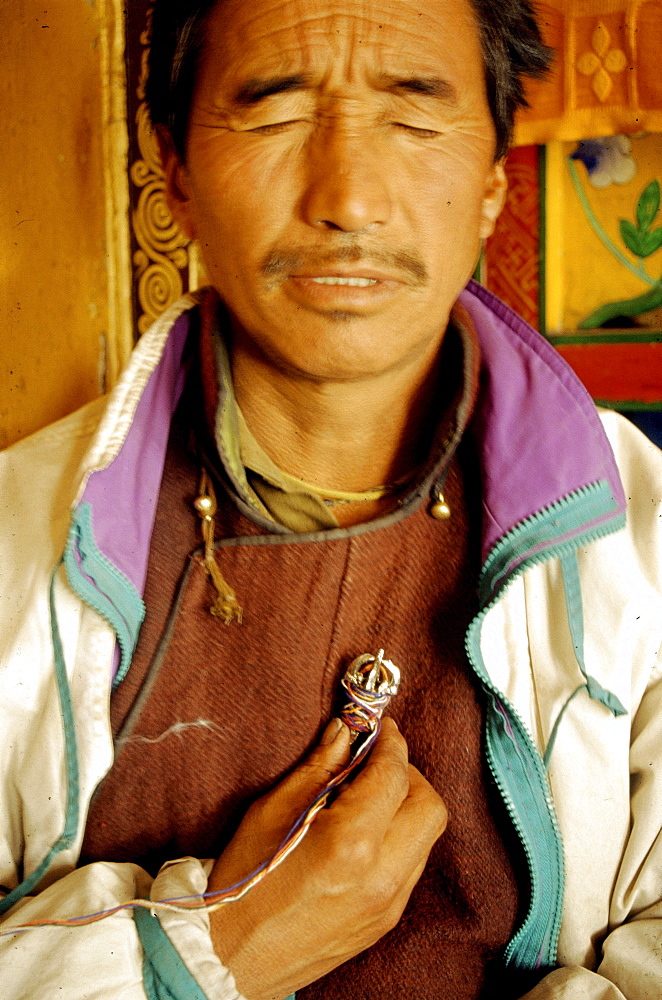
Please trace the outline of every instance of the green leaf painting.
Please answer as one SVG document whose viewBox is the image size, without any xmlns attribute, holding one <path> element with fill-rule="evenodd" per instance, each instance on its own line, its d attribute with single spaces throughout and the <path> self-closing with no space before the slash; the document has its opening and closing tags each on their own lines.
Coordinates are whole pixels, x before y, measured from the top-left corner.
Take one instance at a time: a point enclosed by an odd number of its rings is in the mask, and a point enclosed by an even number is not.
<svg viewBox="0 0 662 1000">
<path fill-rule="evenodd" d="M 645 257 L 650 256 L 662 247 L 662 227 L 659 227 L 649 233 L 645 234 L 642 240 L 642 252 L 640 256 Z"/>
<path fill-rule="evenodd" d="M 657 216 L 660 206 L 660 185 L 657 180 L 653 180 L 644 190 L 639 199 L 636 211 L 638 229 L 642 232 L 647 231 Z"/>
<path fill-rule="evenodd" d="M 642 245 L 642 234 L 638 228 L 630 221 L 625 219 L 620 219 L 620 229 L 621 237 L 626 247 L 634 254 L 639 257 L 644 256 Z"/>
<path fill-rule="evenodd" d="M 626 248 L 639 260 L 637 273 L 651 286 L 648 292 L 634 298 L 607 303 L 601 306 L 579 323 L 579 329 L 589 329 L 599 327 L 620 316 L 635 316 L 662 306 L 662 279 L 653 279 L 644 268 L 643 260 L 662 248 L 662 225 L 651 229 L 660 211 L 661 194 L 659 181 L 655 179 L 646 186 L 639 197 L 635 211 L 636 223 L 626 219 L 621 219 L 619 225 L 621 238 Z M 634 268 L 609 240 L 608 245 L 630 270 Z M 602 234 L 599 230 L 598 235 L 603 238 Z"/>
<path fill-rule="evenodd" d="M 639 258 L 645 258 L 656 252 L 662 245 L 662 227 L 651 230 L 651 226 L 657 217 L 660 207 L 660 185 L 658 180 L 652 180 L 641 194 L 636 207 L 637 226 L 628 220 L 620 219 L 620 230 L 623 241 L 628 249 Z"/>
</svg>

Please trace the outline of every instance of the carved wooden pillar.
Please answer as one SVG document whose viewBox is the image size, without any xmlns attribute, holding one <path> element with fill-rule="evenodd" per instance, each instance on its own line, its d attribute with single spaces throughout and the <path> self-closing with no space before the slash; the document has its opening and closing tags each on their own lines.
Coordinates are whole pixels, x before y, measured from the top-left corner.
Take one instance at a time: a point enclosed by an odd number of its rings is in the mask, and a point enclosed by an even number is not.
<svg viewBox="0 0 662 1000">
<path fill-rule="evenodd" d="M 155 138 L 151 130 L 145 96 L 153 0 L 132 0 L 127 6 L 127 52 L 129 151 L 133 277 L 133 306 L 136 335 L 142 334 L 155 319 L 188 289 L 197 285 L 197 257 L 190 250 L 189 242 L 172 218 L 164 197 L 164 176 Z"/>
</svg>

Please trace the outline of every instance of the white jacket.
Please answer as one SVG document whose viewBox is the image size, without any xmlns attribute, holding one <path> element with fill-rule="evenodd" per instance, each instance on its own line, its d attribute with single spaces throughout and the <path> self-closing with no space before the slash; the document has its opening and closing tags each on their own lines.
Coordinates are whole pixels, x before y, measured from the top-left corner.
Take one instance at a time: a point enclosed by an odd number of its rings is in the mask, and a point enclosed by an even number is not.
<svg viewBox="0 0 662 1000">
<path fill-rule="evenodd" d="M 610 411 L 601 416 L 623 480 L 624 498 L 611 472 L 588 470 L 584 482 L 562 479 L 580 473 L 563 468 L 552 484 L 564 450 L 585 451 L 587 467 L 598 449 L 608 470 L 611 457 L 587 397 L 552 349 L 484 291 L 472 286 L 461 298 L 480 332 L 489 378 L 477 424 L 485 424 L 485 522 L 483 607 L 466 640 L 470 660 L 491 698 L 486 733 L 491 766 L 531 856 L 532 900 L 529 915 L 510 947 L 510 961 L 521 969 L 559 966 L 527 995 L 527 1000 L 660 1000 L 662 985 L 662 453 L 629 423 Z M 85 552 L 79 521 L 92 475 L 111 467 L 136 422 L 136 409 L 154 371 L 168 368 L 162 358 L 174 320 L 196 300 L 190 296 L 171 309 L 143 338 L 114 393 L 0 453 L 0 883 L 10 906 L 0 924 L 0 1000 L 167 997 L 230 1000 L 239 997 L 232 977 L 212 950 L 206 913 L 159 913 L 158 928 L 139 933 L 132 910 L 77 928 L 42 927 L 7 936 L 13 924 L 98 912 L 135 897 L 161 899 L 204 892 L 209 864 L 190 858 L 166 864 L 154 881 L 136 865 L 99 863 L 76 869 L 91 794 L 112 763 L 109 681 L 119 629 L 81 597 L 72 566 Z M 548 502 L 524 514 L 523 474 L 550 492 Z M 50 601 L 51 578 L 68 544 L 69 571 L 56 569 Z M 547 426 L 535 390 L 543 381 Z M 514 504 L 515 515 L 505 524 L 502 503 Z M 54 655 L 54 622 L 62 643 L 61 657 Z M 519 389 L 511 375 L 516 362 L 522 373 Z M 621 528 L 622 499 L 627 499 L 627 525 Z M 548 751 L 549 786 L 542 761 Z M 496 369 L 508 369 L 507 385 Z"/>
</svg>

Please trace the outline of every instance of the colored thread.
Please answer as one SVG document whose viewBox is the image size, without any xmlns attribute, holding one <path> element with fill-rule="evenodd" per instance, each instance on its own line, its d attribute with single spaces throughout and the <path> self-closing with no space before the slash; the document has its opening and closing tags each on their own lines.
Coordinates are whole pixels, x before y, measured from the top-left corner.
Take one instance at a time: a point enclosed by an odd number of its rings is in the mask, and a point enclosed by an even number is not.
<svg viewBox="0 0 662 1000">
<path fill-rule="evenodd" d="M 69 927 L 86 926 L 126 910 L 141 908 L 157 911 L 186 912 L 193 910 L 204 910 L 210 913 L 231 902 L 239 900 L 285 860 L 304 838 L 316 816 L 327 804 L 330 798 L 365 759 L 381 731 L 381 716 L 399 686 L 399 671 L 392 663 L 383 660 L 384 650 L 380 650 L 376 657 L 366 653 L 352 662 L 341 682 L 350 700 L 342 709 L 340 717 L 352 732 L 352 737 L 368 733 L 366 739 L 357 747 L 345 769 L 331 780 L 294 823 L 273 855 L 242 880 L 223 890 L 158 900 L 134 899 L 109 909 L 76 917 L 30 921 L 0 932 L 0 938 L 42 927 Z"/>
</svg>

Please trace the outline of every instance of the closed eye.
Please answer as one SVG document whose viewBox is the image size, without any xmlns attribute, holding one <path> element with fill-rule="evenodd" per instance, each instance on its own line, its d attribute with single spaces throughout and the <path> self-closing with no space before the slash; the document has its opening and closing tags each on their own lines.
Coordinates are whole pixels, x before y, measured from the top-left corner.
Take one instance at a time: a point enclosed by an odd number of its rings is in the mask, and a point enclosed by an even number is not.
<svg viewBox="0 0 662 1000">
<path fill-rule="evenodd" d="M 301 119 L 286 120 L 288 121 L 277 122 L 251 128 L 246 130 L 252 134 L 273 135 L 281 133 L 293 125 L 300 123 Z"/>
<path fill-rule="evenodd" d="M 419 138 L 435 138 L 440 136 L 443 134 L 438 131 L 414 126 L 400 122 L 392 122 L 399 129 Z"/>
</svg>

